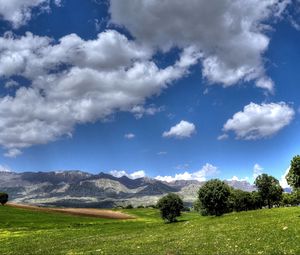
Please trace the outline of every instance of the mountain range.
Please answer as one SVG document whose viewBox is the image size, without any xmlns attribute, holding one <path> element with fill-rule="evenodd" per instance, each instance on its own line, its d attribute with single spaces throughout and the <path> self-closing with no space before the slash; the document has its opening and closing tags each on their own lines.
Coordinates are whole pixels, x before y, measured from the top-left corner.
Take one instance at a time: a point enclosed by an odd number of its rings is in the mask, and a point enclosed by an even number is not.
<svg viewBox="0 0 300 255">
<path fill-rule="evenodd" d="M 22 173 L 8 172 L 0 172 L 0 191 L 9 193 L 10 201 L 18 203 L 32 204 L 44 206 L 86 207 L 108 208 L 118 206 L 125 206 L 129 204 L 136 206 L 142 205 L 145 206 L 155 204 L 159 198 L 166 194 L 171 192 L 179 194 L 187 205 L 191 205 L 196 199 L 198 189 L 206 182 L 201 182 L 194 180 L 179 180 L 169 183 L 146 177 L 133 179 L 126 176 L 118 177 L 105 173 L 92 174 L 76 170 L 77 171 L 43 172 L 26 172 Z M 256 187 L 245 181 L 239 181 L 233 180 L 231 181 L 225 181 L 231 186 L 235 188 L 247 191 L 253 191 Z"/>
</svg>

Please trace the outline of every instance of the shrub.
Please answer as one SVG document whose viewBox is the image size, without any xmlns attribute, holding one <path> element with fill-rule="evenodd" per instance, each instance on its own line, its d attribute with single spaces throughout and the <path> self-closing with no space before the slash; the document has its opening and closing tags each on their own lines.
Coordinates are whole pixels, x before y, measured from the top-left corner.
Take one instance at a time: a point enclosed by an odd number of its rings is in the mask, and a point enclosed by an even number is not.
<svg viewBox="0 0 300 255">
<path fill-rule="evenodd" d="M 285 193 L 283 194 L 281 204 L 283 206 L 298 206 L 300 203 L 300 191 L 298 190 L 294 190 L 291 194 Z"/>
<path fill-rule="evenodd" d="M 157 205 L 148 205 L 144 207 L 147 208 L 156 209 L 157 207 Z"/>
<path fill-rule="evenodd" d="M 183 209 L 184 208 L 182 199 L 177 195 L 172 193 L 169 194 L 163 197 L 159 200 L 157 204 L 157 208 L 161 210 L 160 211 L 162 219 L 163 219 L 171 223 L 177 221 L 176 217 L 180 216 Z"/>
<path fill-rule="evenodd" d="M 193 204 L 193 210 L 197 212 L 201 212 L 201 204 L 198 198 Z"/>
<path fill-rule="evenodd" d="M 257 191 L 252 191 L 251 194 L 251 198 L 252 202 L 251 207 L 252 210 L 261 209 L 262 209 L 263 203 L 263 201 L 260 195 Z"/>
<path fill-rule="evenodd" d="M 8 202 L 8 194 L 6 193 L 0 193 L 0 202 L 3 206 L 4 205 Z"/>
<path fill-rule="evenodd" d="M 134 207 L 130 204 L 126 206 L 125 205 L 125 209 L 133 209 Z"/>
<path fill-rule="evenodd" d="M 217 179 L 215 179 L 207 182 L 199 189 L 198 194 L 201 210 L 202 215 L 214 215 L 219 216 L 229 211 L 229 205 L 230 187 L 224 182 Z"/>
<path fill-rule="evenodd" d="M 231 192 L 229 200 L 230 200 L 230 203 L 232 210 L 237 211 L 237 212 L 251 210 L 252 208 L 252 200 L 251 193 L 249 192 L 244 191 L 236 189 L 232 189 Z"/>
</svg>

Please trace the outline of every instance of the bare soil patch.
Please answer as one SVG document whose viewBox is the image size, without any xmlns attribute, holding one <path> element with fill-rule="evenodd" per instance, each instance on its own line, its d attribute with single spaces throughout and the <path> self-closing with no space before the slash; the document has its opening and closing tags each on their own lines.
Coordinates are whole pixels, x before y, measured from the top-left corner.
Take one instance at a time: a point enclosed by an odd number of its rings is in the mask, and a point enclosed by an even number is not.
<svg viewBox="0 0 300 255">
<path fill-rule="evenodd" d="M 24 209 L 39 211 L 50 212 L 57 212 L 71 215 L 84 216 L 101 218 L 114 219 L 122 219 L 120 220 L 129 219 L 135 219 L 135 217 L 127 214 L 115 211 L 103 209 L 83 208 L 54 208 L 42 207 L 38 206 L 21 204 L 11 203 L 7 203 L 8 206 Z"/>
</svg>

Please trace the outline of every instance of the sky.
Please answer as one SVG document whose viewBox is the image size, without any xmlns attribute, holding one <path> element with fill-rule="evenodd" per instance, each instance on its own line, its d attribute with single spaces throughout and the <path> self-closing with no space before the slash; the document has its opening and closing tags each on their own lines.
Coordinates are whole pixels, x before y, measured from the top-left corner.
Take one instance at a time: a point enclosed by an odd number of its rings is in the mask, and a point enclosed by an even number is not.
<svg viewBox="0 0 300 255">
<path fill-rule="evenodd" d="M 299 154 L 300 140 L 300 46 L 300 5 L 298 1 L 286 0 L 235 0 L 213 1 L 149 0 L 0 0 L 0 171 L 37 171 L 80 170 L 93 173 L 106 172 L 119 176 L 126 175 L 132 178 L 147 176 L 165 181 L 194 179 L 202 181 L 214 178 L 253 181 L 256 176 L 264 172 L 276 176 L 285 187 L 284 176 L 293 156 Z"/>
</svg>

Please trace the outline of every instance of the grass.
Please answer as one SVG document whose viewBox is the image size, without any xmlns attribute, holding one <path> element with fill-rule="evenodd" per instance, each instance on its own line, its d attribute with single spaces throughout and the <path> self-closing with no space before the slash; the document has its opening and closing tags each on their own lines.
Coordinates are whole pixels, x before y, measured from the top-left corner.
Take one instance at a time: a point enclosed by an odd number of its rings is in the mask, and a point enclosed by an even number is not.
<svg viewBox="0 0 300 255">
<path fill-rule="evenodd" d="M 0 208 L 0 255 L 11 254 L 16 255 L 21 254 L 107 254 L 111 255 L 118 254 L 162 254 L 166 255 L 189 254 L 231 254 L 300 254 L 300 208 L 280 208 L 228 214 L 221 217 L 203 217 L 195 213 L 184 213 L 176 224 L 164 224 L 160 218 L 158 211 L 153 209 L 142 209 L 122 210 L 125 212 L 137 216 L 136 220 L 114 220 L 64 215 L 57 213 L 37 212 L 4 206 Z"/>
</svg>

